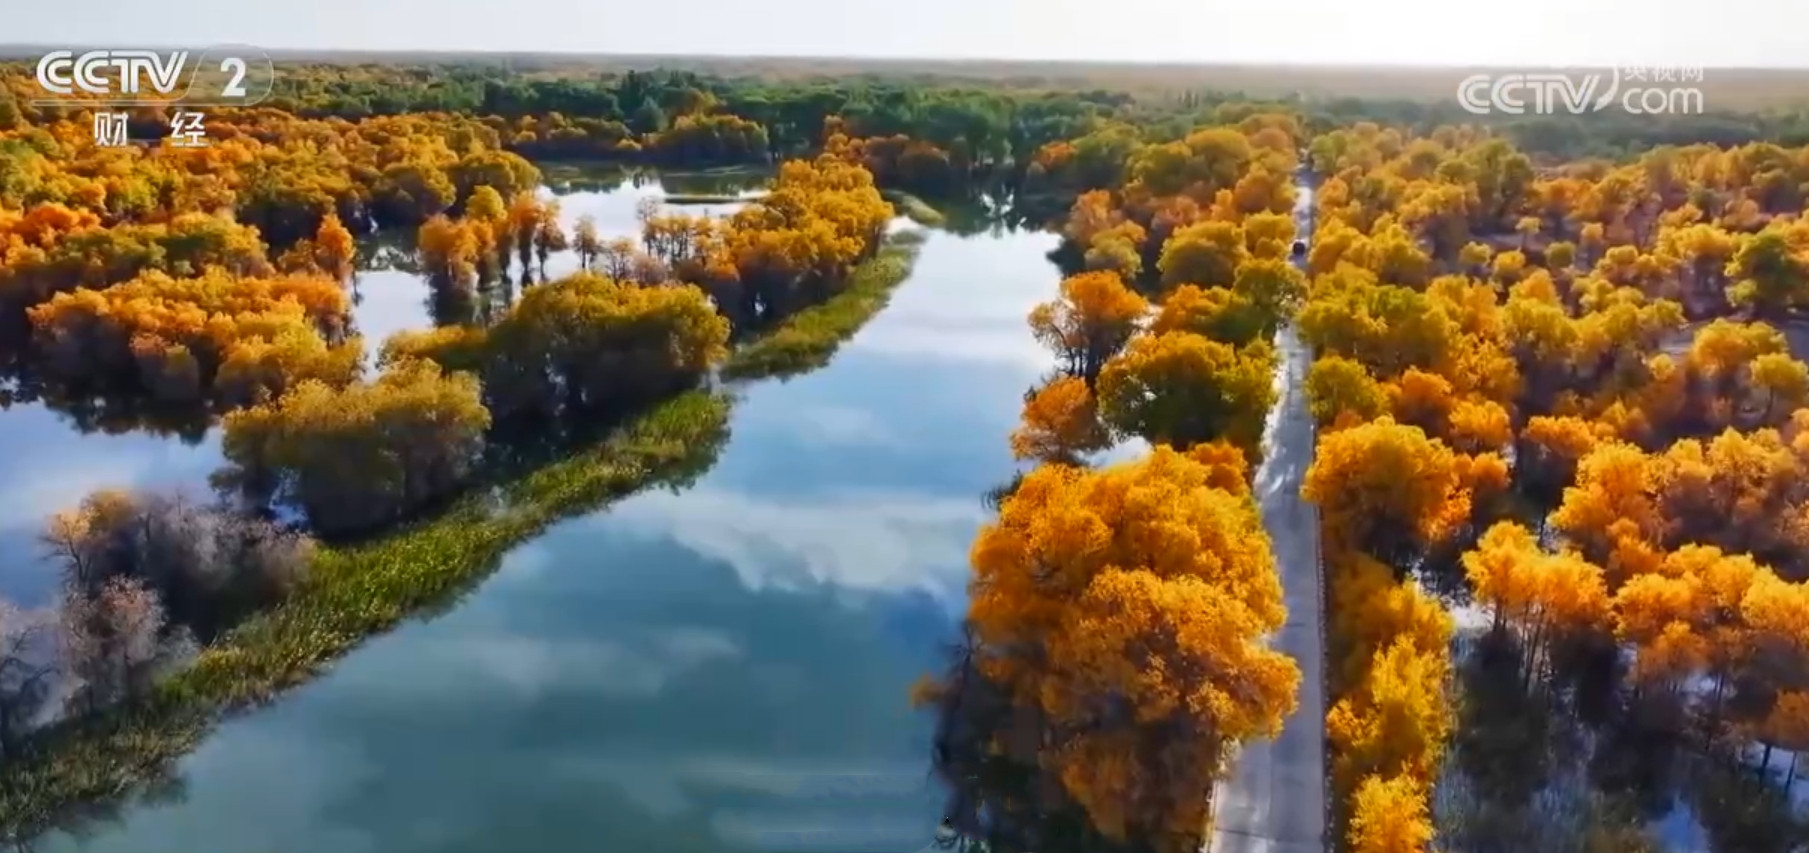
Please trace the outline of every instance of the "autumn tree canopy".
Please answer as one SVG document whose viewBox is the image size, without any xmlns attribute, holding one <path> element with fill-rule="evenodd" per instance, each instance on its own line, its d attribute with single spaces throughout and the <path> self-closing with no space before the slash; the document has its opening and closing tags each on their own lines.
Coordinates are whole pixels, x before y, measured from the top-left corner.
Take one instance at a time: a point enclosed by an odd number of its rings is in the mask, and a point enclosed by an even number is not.
<svg viewBox="0 0 1809 853">
<path fill-rule="evenodd" d="M 1122 349 L 1135 333 L 1149 308 L 1146 300 L 1126 286 L 1116 273 L 1101 271 L 1072 276 L 1062 281 L 1059 300 L 1040 304 L 1033 309 L 1029 318 L 1031 329 L 1038 341 L 1056 353 L 1064 370 L 1092 385 L 1108 360 Z"/>
<path fill-rule="evenodd" d="M 1230 743 L 1273 734 L 1293 707 L 1298 671 L 1290 659 L 1267 648 L 1265 639 L 1286 618 L 1272 556 L 1250 497 L 1213 487 L 1208 466 L 1163 446 L 1144 459 L 1096 471 L 1048 465 L 1031 472 L 974 544 L 971 618 L 980 646 L 982 672 L 1002 683 L 1057 745 L 1033 758 L 1109 837 L 1145 839 L 1169 850 L 1176 839 L 1197 838 L 1204 819 L 1204 796 Z M 1128 700 L 1132 713 L 1117 710 Z"/>
<path fill-rule="evenodd" d="M 1263 423 L 1274 400 L 1273 351 L 1262 343 L 1241 350 L 1187 331 L 1136 337 L 1123 352 L 1106 364 L 1097 385 L 1103 419 L 1122 435 L 1134 435 L 1183 448 L 1222 438 L 1243 450 L 1253 460 L 1260 456 Z"/>
<path fill-rule="evenodd" d="M 1027 396 L 1020 427 L 1011 434 L 1010 441 L 1014 456 L 1021 460 L 1032 459 L 1041 461 L 1074 463 L 1084 456 L 1107 448 L 1110 444 L 1110 435 L 1099 418 L 1095 401 L 1084 380 L 1075 376 L 1061 376 L 1034 390 Z"/>
<path fill-rule="evenodd" d="M 336 533 L 362 530 L 397 519 L 453 492 L 474 473 L 484 449 L 491 416 L 481 403 L 477 379 L 469 374 L 445 373 L 430 361 L 406 360 L 392 366 L 375 381 L 336 388 L 314 381 L 305 382 L 276 401 L 231 413 L 226 418 L 222 449 L 231 466 L 218 477 L 222 485 L 238 488 L 261 500 L 291 503 L 302 509 L 315 529 Z"/>
</svg>

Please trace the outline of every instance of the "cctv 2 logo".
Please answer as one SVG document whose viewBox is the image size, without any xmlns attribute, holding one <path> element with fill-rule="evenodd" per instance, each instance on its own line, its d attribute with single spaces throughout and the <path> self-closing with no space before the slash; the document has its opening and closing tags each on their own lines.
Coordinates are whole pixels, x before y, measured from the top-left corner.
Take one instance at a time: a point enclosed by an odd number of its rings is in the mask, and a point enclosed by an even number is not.
<svg viewBox="0 0 1809 853">
<path fill-rule="evenodd" d="M 81 52 L 58 50 L 45 54 L 36 65 L 36 82 L 48 96 L 35 102 L 39 104 L 86 104 L 124 106 L 185 105 L 250 106 L 269 96 L 274 74 L 271 60 L 262 50 L 244 46 L 214 46 L 193 54 L 188 51 L 158 51 L 142 49 L 100 49 Z"/>
</svg>

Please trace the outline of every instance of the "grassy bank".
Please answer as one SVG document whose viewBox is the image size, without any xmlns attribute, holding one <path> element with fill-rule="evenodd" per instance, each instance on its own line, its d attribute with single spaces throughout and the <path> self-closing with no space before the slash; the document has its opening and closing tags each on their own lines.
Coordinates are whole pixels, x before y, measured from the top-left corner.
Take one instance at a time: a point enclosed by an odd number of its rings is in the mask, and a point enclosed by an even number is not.
<svg viewBox="0 0 1809 853">
<path fill-rule="evenodd" d="M 723 377 L 733 380 L 786 378 L 824 366 L 847 339 L 888 304 L 893 289 L 908 276 L 924 236 L 919 232 L 892 235 L 877 256 L 858 267 L 847 289 L 821 304 L 802 310 L 768 334 L 738 349 L 721 369 Z"/>
<path fill-rule="evenodd" d="M 418 609 L 449 604 L 496 568 L 505 552 L 542 532 L 551 524 L 655 484 L 680 482 L 708 468 L 727 434 L 731 399 L 694 391 L 660 405 L 602 443 L 484 492 L 474 492 L 440 515 L 399 529 L 379 539 L 347 547 L 324 547 L 317 555 L 310 580 L 282 605 L 250 620 L 202 652 L 192 666 L 159 683 L 144 701 L 46 734 L 29 757 L 6 767 L 0 785 L 0 838 L 24 839 L 50 826 L 69 804 L 123 794 L 192 747 L 216 716 L 268 701 L 284 689 L 303 683 L 368 637 L 389 629 Z"/>
<path fill-rule="evenodd" d="M 899 190 L 884 190 L 881 195 L 903 215 L 920 225 L 927 227 L 943 227 L 947 221 L 944 214 L 917 196 Z"/>
<path fill-rule="evenodd" d="M 280 606 L 254 617 L 203 651 L 193 665 L 158 683 L 146 697 L 102 714 L 46 730 L 32 740 L 28 754 L 9 758 L 0 770 L 0 842 L 18 844 L 91 810 L 81 806 L 124 798 L 169 775 L 174 761 L 194 747 L 219 717 L 271 701 L 283 690 L 306 682 L 365 640 L 420 612 L 449 606 L 497 567 L 506 553 L 561 520 L 591 511 L 650 486 L 687 484 L 709 468 L 728 436 L 732 397 L 695 390 L 666 402 L 626 424 L 602 442 L 472 492 L 445 511 L 366 542 L 319 549 L 308 581 Z M 859 268 L 849 289 L 824 305 L 798 313 L 730 358 L 748 378 L 800 371 L 825 364 L 842 338 L 852 334 L 884 305 L 889 292 L 908 272 L 917 241 L 895 239 L 875 258 Z"/>
</svg>

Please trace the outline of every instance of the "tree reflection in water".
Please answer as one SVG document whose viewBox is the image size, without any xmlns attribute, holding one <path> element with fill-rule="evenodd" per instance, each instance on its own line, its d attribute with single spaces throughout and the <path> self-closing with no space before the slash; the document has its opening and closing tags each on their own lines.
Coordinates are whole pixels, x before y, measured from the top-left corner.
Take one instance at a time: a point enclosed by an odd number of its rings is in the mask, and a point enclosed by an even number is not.
<svg viewBox="0 0 1809 853">
<path fill-rule="evenodd" d="M 961 639 L 947 650 L 948 666 L 942 678 L 918 683 L 912 701 L 937 715 L 932 748 L 932 772 L 948 790 L 942 823 L 935 840 L 935 848 L 970 853 L 1149 853 L 1145 849 L 1110 840 L 1095 830 L 1083 809 L 1068 796 L 1059 779 L 1035 760 L 1045 729 L 1035 709 L 1016 706 L 1004 689 L 977 670 L 978 640 L 971 625 L 964 625 Z M 1024 481 L 1024 471 L 982 494 L 982 503 L 995 514 Z"/>
<path fill-rule="evenodd" d="M 1036 759 L 1045 728 L 1035 710 L 1014 704 L 1004 690 L 979 672 L 975 661 L 977 642 L 970 627 L 952 651 L 949 671 L 938 683 L 920 685 L 915 700 L 937 714 L 931 769 L 948 790 L 942 828 L 935 843 L 939 849 L 978 853 L 1150 853 L 1150 848 L 1112 840 L 1095 830 L 1083 809 L 1070 798 L 1058 777 L 1040 766 Z"/>
</svg>

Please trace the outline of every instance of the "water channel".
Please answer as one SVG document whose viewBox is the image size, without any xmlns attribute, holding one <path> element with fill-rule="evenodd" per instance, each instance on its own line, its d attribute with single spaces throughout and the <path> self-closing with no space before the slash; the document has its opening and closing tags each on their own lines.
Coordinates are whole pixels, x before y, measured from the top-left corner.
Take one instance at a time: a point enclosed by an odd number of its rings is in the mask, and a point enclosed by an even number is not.
<svg viewBox="0 0 1809 853">
<path fill-rule="evenodd" d="M 590 516 L 571 519 L 509 555 L 496 573 L 454 609 L 375 639 L 276 705 L 226 723 L 181 764 L 177 791 L 81 832 L 43 839 L 37 851 L 250 853 L 284 850 L 385 853 L 523 850 L 908 852 L 928 847 L 939 818 L 940 787 L 928 774 L 929 718 L 908 706 L 910 684 L 937 667 L 962 611 L 969 542 L 986 515 L 981 496 L 1014 470 L 1006 444 L 1025 390 L 1051 363 L 1024 326 L 1029 306 L 1052 296 L 1059 273 L 1046 259 L 1053 234 L 1012 232 L 962 236 L 934 231 L 891 305 L 816 373 L 747 386 L 733 416 L 732 437 L 714 468 L 689 490 L 647 492 Z M 31 545 L 44 514 L 100 486 L 200 485 L 217 462 L 217 433 L 194 444 L 143 435 L 82 435 L 62 416 L 33 405 L 0 413 L 0 446 L 25 450 L 0 476 L 0 586 L 15 598 L 41 601 L 55 582 Z M 389 331 L 429 323 L 424 283 L 401 271 L 362 273 L 357 321 L 373 347 Z M 588 213 L 606 236 L 633 233 L 635 203 L 666 191 L 656 182 L 604 191 L 566 186 L 561 200 L 567 224 Z"/>
</svg>

